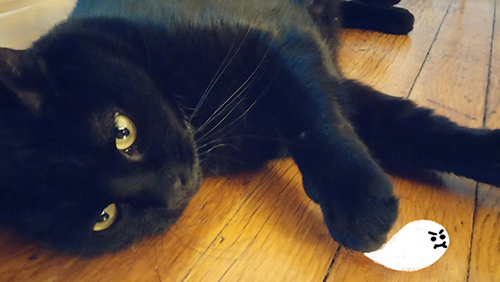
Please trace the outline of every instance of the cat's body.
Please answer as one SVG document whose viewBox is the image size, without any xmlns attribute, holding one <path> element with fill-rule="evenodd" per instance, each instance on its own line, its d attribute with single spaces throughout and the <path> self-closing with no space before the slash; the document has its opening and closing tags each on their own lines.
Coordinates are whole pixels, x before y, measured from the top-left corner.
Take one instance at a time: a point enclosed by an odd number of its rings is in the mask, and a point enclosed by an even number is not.
<svg viewBox="0 0 500 282">
<path fill-rule="evenodd" d="M 58 26 L 27 51 L 0 50 L 0 152 L 3 157 L 0 162 L 0 221 L 67 252 L 93 254 L 118 250 L 143 237 L 164 231 L 176 220 L 200 184 L 202 175 L 221 174 L 252 168 L 270 159 L 287 155 L 294 159 L 303 175 L 304 188 L 310 197 L 321 206 L 326 224 L 334 238 L 349 248 L 364 251 L 376 249 L 382 244 L 397 214 L 397 201 L 392 194 L 392 185 L 378 164 L 403 174 L 411 170 L 434 169 L 452 172 L 493 184 L 500 184 L 500 176 L 495 166 L 500 157 L 496 149 L 500 136 L 499 131 L 473 130 L 457 126 L 444 118 L 435 116 L 428 110 L 416 108 L 411 102 L 387 96 L 343 77 L 336 65 L 336 32 L 339 27 L 337 1 L 256 0 L 252 1 L 186 1 L 160 0 L 143 2 L 119 0 L 102 1 L 80 0 L 69 20 Z"/>
</svg>

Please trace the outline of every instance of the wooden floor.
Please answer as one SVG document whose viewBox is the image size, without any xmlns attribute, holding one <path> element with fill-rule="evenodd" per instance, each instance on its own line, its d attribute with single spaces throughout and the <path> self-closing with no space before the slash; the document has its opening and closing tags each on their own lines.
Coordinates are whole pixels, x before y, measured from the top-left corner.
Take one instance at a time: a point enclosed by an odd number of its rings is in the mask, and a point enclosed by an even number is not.
<svg viewBox="0 0 500 282">
<path fill-rule="evenodd" d="M 426 185 L 394 177 L 395 192 L 400 200 L 400 214 L 392 234 L 408 222 L 418 219 L 430 219 L 447 227 L 451 241 L 449 249 L 441 259 L 429 268 L 410 273 L 390 270 L 374 263 L 361 254 L 342 248 L 329 237 L 317 206 L 306 197 L 301 187 L 301 176 L 291 160 L 270 163 L 257 172 L 224 178 L 208 179 L 190 204 L 179 222 L 165 235 L 136 245 L 120 253 L 89 260 L 67 257 L 26 242 L 20 242 L 4 231 L 0 236 L 0 281 L 271 281 L 500 281 L 500 189 L 447 175 L 443 185 Z M 473 127 L 500 127 L 500 71 L 500 13 L 496 12 L 498 0 L 403 0 L 403 5 L 416 15 L 415 30 L 408 36 L 393 36 L 371 32 L 343 31 L 340 62 L 348 77 L 357 78 L 389 94 L 408 98 L 429 107 L 459 123 Z M 0 0 L 0 47 L 23 48 L 67 14 L 74 0 Z"/>
</svg>

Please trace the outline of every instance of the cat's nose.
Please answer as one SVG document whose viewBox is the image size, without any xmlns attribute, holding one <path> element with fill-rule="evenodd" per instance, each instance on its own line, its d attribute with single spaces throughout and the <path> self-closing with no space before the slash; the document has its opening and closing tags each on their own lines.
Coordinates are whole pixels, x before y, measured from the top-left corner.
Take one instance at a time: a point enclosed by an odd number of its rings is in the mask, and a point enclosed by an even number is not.
<svg viewBox="0 0 500 282">
<path fill-rule="evenodd" d="M 188 181 L 188 176 L 186 174 L 182 173 L 180 174 L 179 175 L 180 185 L 182 186 L 186 186 L 186 185 Z"/>
<path fill-rule="evenodd" d="M 175 181 L 175 182 L 170 188 L 167 198 L 167 208 L 173 210 L 179 209 L 185 207 L 193 194 L 190 189 L 184 189 L 188 179 L 179 176 Z"/>
</svg>

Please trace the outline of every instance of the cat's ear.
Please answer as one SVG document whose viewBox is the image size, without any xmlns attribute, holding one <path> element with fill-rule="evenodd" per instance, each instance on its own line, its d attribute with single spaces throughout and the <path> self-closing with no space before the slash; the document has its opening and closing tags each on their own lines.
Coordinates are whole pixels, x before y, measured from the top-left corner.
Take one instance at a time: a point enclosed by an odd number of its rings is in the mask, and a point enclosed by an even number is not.
<svg viewBox="0 0 500 282">
<path fill-rule="evenodd" d="M 40 110 L 42 104 L 42 100 L 39 88 L 41 80 L 43 80 L 44 74 L 43 62 L 30 55 L 27 56 L 27 50 L 16 50 L 5 48 L 0 48 L 0 83 L 12 93 L 16 95 L 14 98 L 18 100 L 34 114 L 37 114 Z M 8 93 L 0 93 L 0 95 L 13 95 Z"/>
</svg>

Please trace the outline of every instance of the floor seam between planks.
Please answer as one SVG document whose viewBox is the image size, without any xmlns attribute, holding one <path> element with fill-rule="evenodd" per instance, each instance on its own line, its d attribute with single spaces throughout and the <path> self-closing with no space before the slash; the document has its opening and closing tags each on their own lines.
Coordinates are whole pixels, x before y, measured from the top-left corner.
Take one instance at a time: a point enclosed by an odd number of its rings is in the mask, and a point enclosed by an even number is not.
<svg viewBox="0 0 500 282">
<path fill-rule="evenodd" d="M 444 15 L 432 41 L 429 47 L 420 67 L 410 88 L 407 95 L 406 99 L 409 99 L 412 93 L 413 89 L 416 84 L 416 83 L 419 78 L 425 64 L 426 63 L 433 46 L 436 41 L 438 37 L 442 27 L 453 3 L 455 2 L 455 0 L 451 0 Z"/>
<path fill-rule="evenodd" d="M 226 270 L 223 274 L 218 280 L 217 282 L 221 282 L 223 279 L 228 273 L 231 269 L 236 263 L 238 260 L 239 259 L 235 259 L 233 263 L 231 263 L 231 264 Z"/>
<path fill-rule="evenodd" d="M 496 15 L 497 7 L 497 2 L 496 0 L 494 4 L 493 15 L 492 30 L 490 44 L 489 60 L 488 65 L 488 69 L 486 85 L 486 90 L 485 88 L 486 93 L 485 97 L 484 106 L 483 120 L 482 127 L 486 127 L 486 124 L 488 113 L 489 104 L 488 106 L 490 88 L 491 84 L 491 78 L 493 54 L 493 48 L 495 36 Z"/>
<path fill-rule="evenodd" d="M 491 75 L 493 55 L 493 48 L 495 36 L 496 15 L 497 9 L 497 1 L 495 1 L 493 10 L 492 29 L 490 41 L 490 45 L 488 67 L 487 78 L 486 82 L 485 95 L 485 99 L 483 109 L 483 116 L 482 127 L 485 128 L 488 114 L 490 86 L 491 86 Z M 470 275 L 474 237 L 476 218 L 478 203 L 479 184 L 480 183 L 476 182 L 475 190 L 474 207 L 472 221 L 472 225 L 470 242 L 468 258 L 468 267 L 467 271 L 466 282 L 470 282 Z"/>
<path fill-rule="evenodd" d="M 478 201 L 479 184 L 480 183 L 476 182 L 475 189 L 474 208 L 472 218 L 472 226 L 471 231 L 470 242 L 468 258 L 468 265 L 466 277 L 466 282 L 469 282 L 470 277 L 470 273 L 472 256 L 472 250 L 474 235 L 474 230 L 476 217 Z"/>
<path fill-rule="evenodd" d="M 342 247 L 343 246 L 339 245 L 334 255 L 327 271 L 323 280 L 323 282 L 326 282 L 329 276 L 335 262 L 340 251 Z"/>
</svg>

